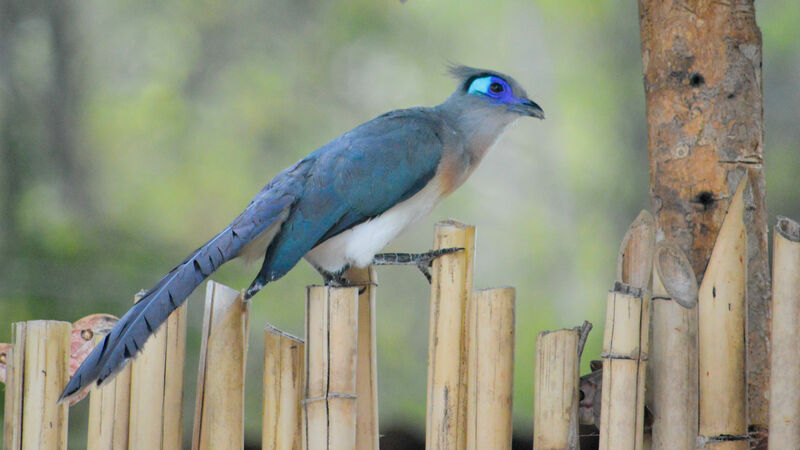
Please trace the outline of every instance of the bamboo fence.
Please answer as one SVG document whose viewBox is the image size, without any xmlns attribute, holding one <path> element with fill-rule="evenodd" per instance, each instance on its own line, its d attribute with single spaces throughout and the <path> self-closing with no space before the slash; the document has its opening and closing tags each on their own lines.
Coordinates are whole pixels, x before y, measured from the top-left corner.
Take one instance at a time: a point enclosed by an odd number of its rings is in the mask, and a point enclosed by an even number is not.
<svg viewBox="0 0 800 450">
<path fill-rule="evenodd" d="M 699 321 L 698 338 L 699 384 L 699 441 L 705 448 L 744 449 L 749 447 L 746 414 L 745 345 L 745 305 L 747 258 L 746 230 L 744 224 L 744 192 L 747 182 L 745 177 L 735 193 L 713 248 L 709 262 L 698 292 Z"/>
<path fill-rule="evenodd" d="M 733 197 L 700 288 L 685 254 L 671 241 L 654 242 L 657 232 L 651 214 L 642 211 L 624 236 L 617 263 L 617 281 L 607 297 L 602 374 L 595 372 L 600 414 L 591 421 L 599 427 L 600 449 L 747 448 L 749 439 L 744 418 L 744 275 L 746 268 L 746 243 L 742 229 L 745 183 Z M 262 448 L 279 450 L 322 449 L 377 449 L 379 445 L 375 312 L 377 279 L 373 268 L 348 272 L 354 287 L 309 287 L 306 294 L 306 335 L 304 341 L 269 326 L 264 331 Z M 514 288 L 473 289 L 475 227 L 449 221 L 436 224 L 435 248 L 463 248 L 433 262 L 428 368 L 426 449 L 511 449 L 516 295 Z M 12 345 L 0 345 L 0 380 L 6 383 L 3 449 L 67 448 L 68 405 L 54 403 L 70 372 L 117 319 L 106 316 L 76 322 L 36 321 L 15 324 Z M 182 447 L 186 310 L 185 304 L 160 328 L 129 367 L 102 387 L 91 389 L 87 440 L 89 449 L 165 449 Z M 191 448 L 241 448 L 244 444 L 244 401 L 249 307 L 239 292 L 210 281 L 207 290 Z M 772 379 L 771 448 L 800 448 L 800 368 L 796 350 L 800 337 L 795 319 L 800 313 L 800 224 L 782 217 L 776 226 Z M 535 359 L 534 389 L 534 449 L 580 449 L 581 355 L 591 324 L 582 327 L 538 334 Z M 653 414 L 651 431 L 645 411 Z"/>
<path fill-rule="evenodd" d="M 769 441 L 769 449 L 800 448 L 800 352 L 797 347 L 800 342 L 800 327 L 797 322 L 800 317 L 800 224 L 785 217 L 780 217 L 775 227 L 773 261 L 773 316 L 771 337 L 772 347 L 771 361 L 772 383 L 770 400 Z"/>
</svg>

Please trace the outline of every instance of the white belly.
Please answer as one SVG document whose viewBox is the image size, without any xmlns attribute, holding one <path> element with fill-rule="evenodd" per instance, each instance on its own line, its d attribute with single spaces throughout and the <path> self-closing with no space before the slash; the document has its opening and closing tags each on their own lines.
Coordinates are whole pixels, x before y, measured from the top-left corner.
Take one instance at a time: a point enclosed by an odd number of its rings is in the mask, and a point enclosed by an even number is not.
<svg viewBox="0 0 800 450">
<path fill-rule="evenodd" d="M 411 225 L 422 218 L 426 217 L 442 198 L 439 182 L 433 181 L 412 197 L 396 205 L 380 215 L 335 236 L 320 244 L 306 254 L 305 259 L 314 266 L 327 272 L 336 273 L 347 265 L 358 267 L 366 267 L 372 262 L 374 255 L 381 251 L 386 245 Z"/>
</svg>

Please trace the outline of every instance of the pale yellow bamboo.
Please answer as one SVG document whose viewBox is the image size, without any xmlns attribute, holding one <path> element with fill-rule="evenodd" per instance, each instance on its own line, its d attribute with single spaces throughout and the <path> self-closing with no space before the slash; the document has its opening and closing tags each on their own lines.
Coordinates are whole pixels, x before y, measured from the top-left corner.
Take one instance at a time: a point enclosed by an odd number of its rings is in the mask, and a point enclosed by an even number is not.
<svg viewBox="0 0 800 450">
<path fill-rule="evenodd" d="M 745 305 L 747 262 L 746 233 L 743 217 L 744 213 L 743 193 L 746 185 L 746 176 L 734 195 L 714 246 L 699 291 L 699 329 L 698 336 L 699 358 L 699 435 L 708 448 L 721 446 L 746 449 L 748 445 L 746 438 L 747 433 L 745 385 Z M 716 438 L 723 436 L 737 436 L 743 440 L 717 443 Z"/>
<path fill-rule="evenodd" d="M 644 400 L 641 386 L 645 381 L 644 365 L 646 365 L 649 322 L 648 304 L 645 293 L 640 289 L 617 283 L 614 290 L 609 292 L 606 314 L 606 321 L 603 348 L 603 367 L 600 442 L 600 450 L 633 449 L 643 449 L 643 422 Z"/>
<path fill-rule="evenodd" d="M 642 310 L 646 316 L 650 311 L 650 294 L 652 275 L 653 256 L 655 249 L 655 237 L 656 231 L 655 220 L 651 213 L 643 209 L 629 227 L 622 241 L 618 255 L 617 280 L 629 286 L 643 290 L 643 301 Z M 637 424 L 644 421 L 644 407 L 647 399 L 646 388 L 646 371 L 647 364 L 641 363 L 639 367 L 639 379 L 645 381 L 638 384 L 637 405 Z M 649 346 L 650 330 L 648 324 L 648 328 L 643 328 L 641 336 L 641 347 L 646 350 Z M 648 443 L 652 440 L 649 431 L 642 438 Z M 649 320 L 643 320 L 644 324 Z"/>
<path fill-rule="evenodd" d="M 23 386 L 22 369 L 24 361 L 24 348 L 21 342 L 17 347 L 17 352 L 14 351 L 14 347 L 9 344 L 6 355 L 6 373 L 4 395 L 4 429 L 3 450 L 15 450 L 21 448 L 22 416 L 22 398 Z"/>
<path fill-rule="evenodd" d="M 356 440 L 356 367 L 358 324 L 358 287 L 334 288 L 313 286 L 308 288 L 306 322 L 307 341 L 306 374 L 307 384 L 305 404 L 307 448 L 311 450 L 324 449 L 354 449 Z"/>
<path fill-rule="evenodd" d="M 127 449 L 129 428 L 131 367 L 129 365 L 116 375 L 114 379 L 100 388 L 92 388 L 90 395 L 90 400 L 87 441 L 87 450 L 96 450 Z M 103 335 L 94 335 L 94 341 L 97 345 L 102 339 Z"/>
<path fill-rule="evenodd" d="M 167 333 L 166 346 L 166 354 L 164 382 L 164 416 L 163 443 L 162 450 L 173 449 L 177 450 L 182 448 L 183 419 L 183 387 L 186 345 L 186 335 L 187 323 L 186 310 L 187 306 L 185 302 L 181 307 L 174 311 L 166 322 Z"/>
<path fill-rule="evenodd" d="M 345 277 L 354 285 L 359 287 L 358 314 L 358 331 L 356 387 L 357 402 L 357 427 L 356 446 L 357 450 L 378 450 L 379 444 L 377 372 L 377 360 L 375 314 L 376 297 L 378 281 L 375 268 L 371 266 L 364 269 L 352 268 L 345 273 Z"/>
<path fill-rule="evenodd" d="M 453 221 L 447 221 L 436 224 L 434 248 L 464 248 L 464 250 L 437 258 L 433 263 L 432 270 L 428 370 L 426 436 L 426 449 L 465 449 L 466 443 L 468 340 L 466 331 L 468 326 L 469 306 L 468 298 L 472 290 L 473 264 L 476 228 Z"/>
<path fill-rule="evenodd" d="M 265 330 L 265 344 L 264 357 L 262 450 L 301 450 L 303 446 L 303 425 L 302 402 L 304 397 L 305 363 L 305 345 L 301 339 L 282 332 L 269 324 Z"/>
<path fill-rule="evenodd" d="M 510 449 L 512 432 L 512 401 L 513 385 L 515 294 L 514 287 L 479 290 L 471 295 L 471 313 L 473 317 L 470 330 L 469 369 L 470 379 L 468 397 L 467 434 L 467 449 L 473 450 L 486 449 Z"/>
<path fill-rule="evenodd" d="M 634 287 L 642 289 L 650 289 L 652 263 L 655 244 L 655 220 L 650 212 L 643 209 L 629 227 L 622 241 L 618 255 L 617 274 L 617 280 Z"/>
<path fill-rule="evenodd" d="M 7 368 L 6 399 L 12 406 L 6 405 L 5 414 L 4 449 L 67 449 L 68 403 L 57 403 L 60 392 L 69 380 L 69 363 L 71 324 L 67 322 L 38 320 L 14 323 L 12 333 L 12 359 Z"/>
<path fill-rule="evenodd" d="M 240 292 L 210 280 L 206 286 L 206 296 L 196 397 L 192 449 L 240 448 L 244 446 L 244 395 L 245 373 L 248 343 L 249 317 L 250 302 L 245 300 Z"/>
<path fill-rule="evenodd" d="M 784 217 L 779 217 L 774 235 L 773 270 L 773 309 L 771 341 L 772 345 L 771 362 L 771 382 L 769 436 L 769 449 L 800 448 L 800 352 L 797 347 L 800 342 L 800 325 L 797 320 L 800 315 L 800 223 Z"/>
<path fill-rule="evenodd" d="M 5 384 L 4 395 L 5 405 L 3 409 L 3 450 L 18 449 L 21 445 L 22 430 L 20 427 L 22 423 L 22 377 L 14 374 L 14 367 L 21 367 L 24 360 L 21 355 L 24 353 L 21 350 L 14 354 L 14 348 L 10 343 L 5 349 L 5 359 L 3 363 L 5 366 L 5 378 L 3 381 Z"/>
<path fill-rule="evenodd" d="M 650 344 L 650 358 L 647 365 L 648 375 L 649 407 L 653 416 L 652 439 L 652 448 L 663 450 L 686 450 L 696 448 L 696 439 L 698 432 L 697 321 L 697 282 L 690 263 L 682 251 L 672 243 L 664 241 L 657 244 L 654 260 L 652 308 L 652 338 Z"/>
<path fill-rule="evenodd" d="M 575 450 L 579 448 L 578 425 L 578 398 L 580 361 L 578 349 L 580 338 L 580 328 L 551 331 L 545 331 L 538 334 L 536 344 L 536 363 L 534 379 L 534 448 L 538 450 Z"/>
<path fill-rule="evenodd" d="M 186 303 L 172 313 L 167 320 L 145 344 L 140 354 L 133 360 L 131 372 L 129 446 L 134 449 L 181 449 L 182 442 L 183 394 L 183 371 L 185 356 L 186 315 Z"/>
</svg>

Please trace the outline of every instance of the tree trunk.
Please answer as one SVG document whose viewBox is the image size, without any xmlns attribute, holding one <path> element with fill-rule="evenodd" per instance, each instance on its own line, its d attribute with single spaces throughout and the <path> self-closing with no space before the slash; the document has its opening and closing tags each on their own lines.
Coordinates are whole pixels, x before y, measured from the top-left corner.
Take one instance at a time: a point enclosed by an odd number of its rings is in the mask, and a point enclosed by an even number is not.
<svg viewBox="0 0 800 450">
<path fill-rule="evenodd" d="M 768 266 L 767 235 L 763 162 L 763 117 L 761 79 L 762 44 L 760 31 L 756 24 L 753 0 L 732 0 L 725 2 L 658 0 L 640 0 L 639 4 L 651 174 L 651 202 L 660 229 L 687 253 L 699 280 L 704 273 L 709 256 L 734 191 L 744 175 L 749 178 L 745 217 L 748 245 L 747 316 L 747 385 L 748 423 L 762 429 L 768 423 L 769 351 L 768 347 L 770 282 Z"/>
<path fill-rule="evenodd" d="M 81 156 L 78 136 L 80 127 L 79 122 L 80 87 L 78 43 L 78 29 L 74 2 L 58 0 L 49 0 L 45 3 L 47 10 L 46 16 L 51 30 L 50 40 L 51 56 L 51 81 L 49 89 L 49 97 L 46 106 L 49 117 L 48 128 L 52 161 L 55 173 L 61 177 L 61 190 L 64 196 L 64 201 L 82 213 L 91 213 L 92 205 L 86 179 L 86 163 Z"/>
</svg>

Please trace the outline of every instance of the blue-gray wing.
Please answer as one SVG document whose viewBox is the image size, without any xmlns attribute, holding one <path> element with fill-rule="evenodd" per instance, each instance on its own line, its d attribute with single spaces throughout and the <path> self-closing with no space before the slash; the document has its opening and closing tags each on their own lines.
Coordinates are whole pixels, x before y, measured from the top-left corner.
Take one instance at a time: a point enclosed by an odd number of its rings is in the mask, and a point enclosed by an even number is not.
<svg viewBox="0 0 800 450">
<path fill-rule="evenodd" d="M 256 281 L 265 284 L 283 276 L 309 251 L 318 244 L 356 225 L 379 215 L 398 203 L 409 198 L 419 191 L 435 176 L 444 148 L 442 136 L 445 126 L 443 122 L 425 109 L 411 109 L 387 113 L 343 135 L 320 149 L 301 162 L 306 180 L 303 190 L 287 219 L 267 250 L 263 266 Z"/>
</svg>

